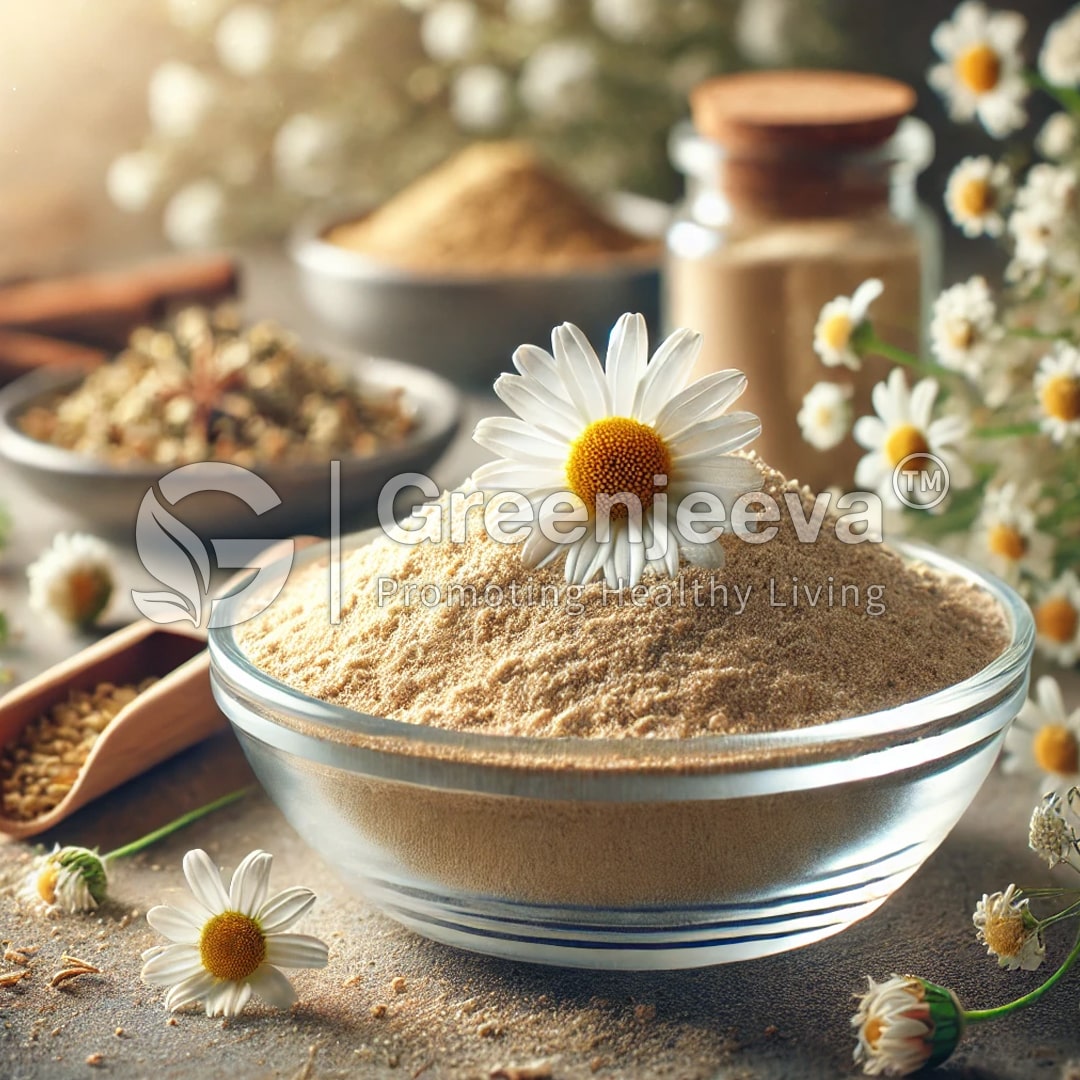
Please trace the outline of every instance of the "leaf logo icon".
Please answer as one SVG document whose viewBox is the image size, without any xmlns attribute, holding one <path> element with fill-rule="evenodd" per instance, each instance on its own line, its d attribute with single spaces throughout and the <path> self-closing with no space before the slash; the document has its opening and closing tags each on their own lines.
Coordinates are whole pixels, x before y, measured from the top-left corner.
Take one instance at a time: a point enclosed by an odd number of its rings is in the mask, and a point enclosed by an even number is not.
<svg viewBox="0 0 1080 1080">
<path fill-rule="evenodd" d="M 161 505 L 152 489 L 145 494 L 139 510 L 136 525 L 136 548 L 141 561 L 146 570 L 170 591 L 146 591 L 132 590 L 132 599 L 139 611 L 148 619 L 162 625 L 188 620 L 195 628 L 202 624 L 203 600 L 209 590 L 211 570 L 206 549 L 195 533 Z"/>
</svg>

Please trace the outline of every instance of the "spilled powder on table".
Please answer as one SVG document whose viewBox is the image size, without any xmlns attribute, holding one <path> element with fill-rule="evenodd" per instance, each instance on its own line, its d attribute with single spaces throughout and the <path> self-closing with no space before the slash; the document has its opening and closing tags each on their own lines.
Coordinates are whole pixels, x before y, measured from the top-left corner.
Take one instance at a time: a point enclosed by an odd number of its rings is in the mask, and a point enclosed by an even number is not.
<svg viewBox="0 0 1080 1080">
<path fill-rule="evenodd" d="M 596 583 L 580 590 L 581 612 L 551 600 L 552 589 L 565 589 L 562 565 L 531 572 L 522 565 L 519 546 L 497 543 L 475 528 L 467 542 L 400 546 L 382 538 L 343 556 L 341 623 L 330 623 L 325 563 L 312 565 L 295 575 L 269 611 L 238 628 L 239 641 L 256 666 L 308 695 L 362 712 L 411 723 L 494 734 L 538 736 L 684 738 L 707 734 L 783 730 L 819 724 L 906 703 L 971 677 L 1002 652 L 1008 637 L 1004 618 L 992 596 L 962 581 L 904 561 L 883 544 L 841 542 L 827 518 L 816 543 L 800 543 L 782 497 L 800 488 L 760 462 L 765 489 L 782 504 L 778 537 L 762 545 L 725 535 L 726 566 L 716 571 L 683 565 L 676 581 L 646 577 L 640 605 Z M 448 585 L 476 586 L 478 602 L 447 603 Z M 791 586 L 822 588 L 818 605 L 792 604 Z M 428 606 L 418 599 L 418 587 L 434 584 L 443 600 Z M 868 589 L 880 585 L 882 614 L 868 615 Z M 378 579 L 396 582 L 395 594 L 379 604 Z M 484 603 L 485 588 L 501 588 L 503 604 Z M 804 488 L 800 494 L 807 516 L 813 498 Z M 414 586 L 411 604 L 401 600 L 409 583 Z M 512 586 L 518 590 L 519 603 L 507 600 Z"/>
</svg>

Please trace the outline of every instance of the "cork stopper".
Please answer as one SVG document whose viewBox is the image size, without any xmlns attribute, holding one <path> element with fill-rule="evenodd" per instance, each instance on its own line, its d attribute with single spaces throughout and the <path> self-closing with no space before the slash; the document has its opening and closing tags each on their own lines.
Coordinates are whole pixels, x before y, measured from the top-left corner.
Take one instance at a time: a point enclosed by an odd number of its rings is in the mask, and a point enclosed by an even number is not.
<svg viewBox="0 0 1080 1080">
<path fill-rule="evenodd" d="M 887 140 L 916 103 L 916 91 L 902 82 L 878 76 L 846 72 L 802 70 L 751 72 L 717 77 L 700 84 L 691 93 L 691 110 L 696 131 L 733 151 L 808 150 L 836 147 L 855 149 L 872 147 Z"/>
</svg>

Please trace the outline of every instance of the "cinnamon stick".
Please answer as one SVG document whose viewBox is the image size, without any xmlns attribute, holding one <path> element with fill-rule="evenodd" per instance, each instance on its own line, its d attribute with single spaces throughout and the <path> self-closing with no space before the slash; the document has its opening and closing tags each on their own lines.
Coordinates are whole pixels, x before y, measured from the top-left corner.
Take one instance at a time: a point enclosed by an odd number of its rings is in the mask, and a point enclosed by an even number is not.
<svg viewBox="0 0 1080 1080">
<path fill-rule="evenodd" d="M 0 328 L 30 331 L 44 336 L 68 338 L 112 351 L 124 347 L 132 328 L 161 320 L 172 306 L 187 303 L 211 303 L 236 293 L 240 276 L 235 261 L 226 256 L 213 255 L 166 260 L 122 271 L 96 272 L 27 282 L 0 287 Z"/>
<path fill-rule="evenodd" d="M 108 355 L 105 351 L 76 343 L 32 333 L 0 329 L 0 385 L 38 368 L 48 365 L 61 365 L 87 371 L 105 361 Z"/>
</svg>

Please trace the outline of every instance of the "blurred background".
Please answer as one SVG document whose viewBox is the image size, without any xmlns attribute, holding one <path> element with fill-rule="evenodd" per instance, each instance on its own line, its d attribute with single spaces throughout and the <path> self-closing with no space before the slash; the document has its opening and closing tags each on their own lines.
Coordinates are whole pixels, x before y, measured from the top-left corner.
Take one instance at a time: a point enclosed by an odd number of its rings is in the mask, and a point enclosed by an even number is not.
<svg viewBox="0 0 1080 1080">
<path fill-rule="evenodd" d="M 962 155 L 993 148 L 980 127 L 948 125 L 942 104 L 925 84 L 930 32 L 954 7 L 949 0 L 453 0 L 51 0 L 45 5 L 0 4 L 0 57 L 5 103 L 0 112 L 0 276 L 9 277 L 114 262 L 166 248 L 274 241 L 306 207 L 330 198 L 373 204 L 478 136 L 526 136 L 591 190 L 623 188 L 671 200 L 679 191 L 664 145 L 671 124 L 686 113 L 686 91 L 701 78 L 720 71 L 798 64 L 876 71 L 909 81 L 919 92 L 918 113 L 948 138 L 921 182 L 927 203 L 937 208 L 948 171 Z M 1062 0 L 1023 0 L 1033 42 L 1065 8 Z M 946 234 L 965 263 L 996 258 L 992 245 L 964 243 L 952 229 Z"/>
</svg>

